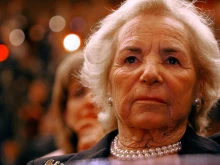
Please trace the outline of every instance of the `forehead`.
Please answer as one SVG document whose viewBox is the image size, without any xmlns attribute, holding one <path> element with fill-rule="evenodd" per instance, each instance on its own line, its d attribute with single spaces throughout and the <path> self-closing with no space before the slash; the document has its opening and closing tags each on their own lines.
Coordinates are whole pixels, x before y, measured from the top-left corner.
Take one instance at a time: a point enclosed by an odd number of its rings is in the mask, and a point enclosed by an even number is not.
<svg viewBox="0 0 220 165">
<path fill-rule="evenodd" d="M 123 40 L 130 37 L 134 37 L 137 36 L 141 38 L 143 35 L 143 37 L 147 35 L 150 36 L 157 36 L 162 35 L 171 37 L 184 42 L 188 42 L 188 31 L 185 25 L 181 22 L 175 18 L 173 17 L 162 15 L 153 15 L 145 13 L 142 13 L 142 14 L 133 18 L 123 25 L 119 31 L 118 36 L 118 41 Z"/>
</svg>

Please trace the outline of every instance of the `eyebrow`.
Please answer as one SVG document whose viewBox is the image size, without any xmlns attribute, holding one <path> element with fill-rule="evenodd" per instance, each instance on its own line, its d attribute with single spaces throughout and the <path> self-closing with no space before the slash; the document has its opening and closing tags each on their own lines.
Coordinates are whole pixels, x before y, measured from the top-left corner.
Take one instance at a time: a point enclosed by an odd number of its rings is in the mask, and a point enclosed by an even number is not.
<svg viewBox="0 0 220 165">
<path fill-rule="evenodd" d="M 163 48 L 162 51 L 165 52 L 170 53 L 175 52 L 179 52 L 179 49 L 177 48 Z"/>
<path fill-rule="evenodd" d="M 132 46 L 127 46 L 118 51 L 121 52 L 128 51 L 137 53 L 141 53 L 142 52 L 141 48 Z"/>
</svg>

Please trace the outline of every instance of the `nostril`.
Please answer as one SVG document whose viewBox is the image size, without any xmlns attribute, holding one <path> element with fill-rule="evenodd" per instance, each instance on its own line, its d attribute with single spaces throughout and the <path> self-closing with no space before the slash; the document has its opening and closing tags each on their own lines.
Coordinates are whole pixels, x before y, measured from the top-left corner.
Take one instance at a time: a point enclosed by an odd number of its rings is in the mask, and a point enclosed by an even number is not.
<svg viewBox="0 0 220 165">
<path fill-rule="evenodd" d="M 143 82 L 144 82 L 150 85 L 156 83 L 162 83 L 163 81 L 163 79 L 160 72 L 159 73 L 159 69 L 155 66 L 154 67 L 150 67 L 143 69 L 142 73 L 140 77 L 140 81 Z"/>
</svg>

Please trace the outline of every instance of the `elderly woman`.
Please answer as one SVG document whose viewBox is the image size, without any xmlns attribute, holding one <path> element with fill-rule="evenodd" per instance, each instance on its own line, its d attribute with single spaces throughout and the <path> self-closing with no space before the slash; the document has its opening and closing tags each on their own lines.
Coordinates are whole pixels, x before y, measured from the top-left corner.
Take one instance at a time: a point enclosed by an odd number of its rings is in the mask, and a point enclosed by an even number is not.
<svg viewBox="0 0 220 165">
<path fill-rule="evenodd" d="M 121 160 L 143 160 L 172 155 L 207 154 L 215 155 L 220 153 L 220 145 L 212 139 L 203 136 L 208 125 L 208 120 L 207 116 L 210 109 L 217 101 L 220 87 L 220 54 L 217 42 L 209 26 L 210 24 L 206 18 L 197 11 L 195 6 L 189 2 L 181 0 L 127 0 L 118 9 L 101 21 L 96 32 L 91 36 L 85 48 L 85 61 L 81 73 L 81 78 L 84 85 L 92 89 L 94 100 L 100 108 L 99 118 L 103 126 L 108 134 L 92 149 L 64 157 L 54 158 L 56 161 L 61 160 L 64 165 L 67 160 L 67 164 L 74 160 L 98 158 L 115 158 Z M 46 160 L 40 160 L 35 162 L 30 162 L 29 165 L 45 164 Z"/>
</svg>

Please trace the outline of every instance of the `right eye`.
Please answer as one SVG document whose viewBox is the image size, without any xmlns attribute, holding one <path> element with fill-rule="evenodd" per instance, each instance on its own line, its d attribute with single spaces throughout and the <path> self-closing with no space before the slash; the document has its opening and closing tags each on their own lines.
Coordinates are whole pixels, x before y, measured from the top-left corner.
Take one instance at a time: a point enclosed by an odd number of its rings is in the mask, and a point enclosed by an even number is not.
<svg viewBox="0 0 220 165">
<path fill-rule="evenodd" d="M 135 61 L 138 59 L 134 56 L 130 56 L 125 59 L 125 63 L 129 63 L 129 64 L 137 62 Z"/>
<path fill-rule="evenodd" d="M 81 97 L 85 96 L 86 92 L 86 89 L 84 87 L 80 87 L 82 88 L 78 88 L 73 94 L 73 97 L 77 98 L 75 97 Z"/>
<path fill-rule="evenodd" d="M 167 60 L 167 64 L 168 63 L 171 65 L 175 65 L 180 64 L 180 63 L 177 58 L 173 57 L 169 57 Z"/>
</svg>

